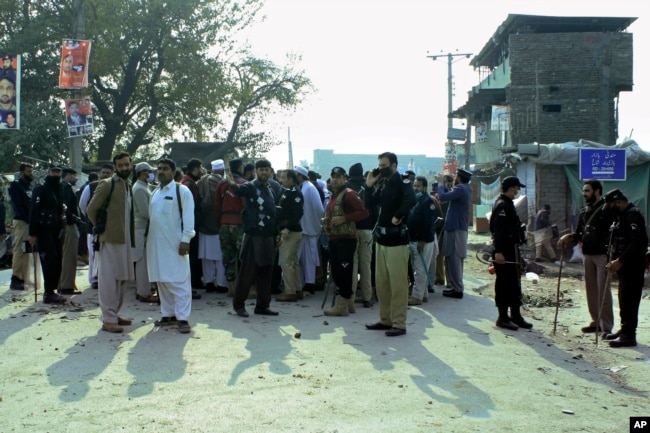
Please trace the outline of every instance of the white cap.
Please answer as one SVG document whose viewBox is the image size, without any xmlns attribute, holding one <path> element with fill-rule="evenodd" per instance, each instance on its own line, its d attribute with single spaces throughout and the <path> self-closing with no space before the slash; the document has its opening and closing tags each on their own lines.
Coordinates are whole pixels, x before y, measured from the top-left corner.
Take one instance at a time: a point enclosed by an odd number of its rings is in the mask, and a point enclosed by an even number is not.
<svg viewBox="0 0 650 433">
<path fill-rule="evenodd" d="M 211 162 L 211 167 L 213 171 L 218 170 L 223 170 L 225 167 L 224 161 L 222 159 L 218 159 Z"/>
<path fill-rule="evenodd" d="M 299 174 L 300 174 L 305 177 L 308 177 L 308 171 L 305 167 L 299 166 L 295 166 L 294 170 Z"/>
</svg>

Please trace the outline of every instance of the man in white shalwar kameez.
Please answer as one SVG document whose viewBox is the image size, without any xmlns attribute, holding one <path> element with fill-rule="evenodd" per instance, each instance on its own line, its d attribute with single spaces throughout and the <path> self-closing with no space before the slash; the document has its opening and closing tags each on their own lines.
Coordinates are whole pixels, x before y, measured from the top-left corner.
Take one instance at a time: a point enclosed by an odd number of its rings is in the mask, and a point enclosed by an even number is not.
<svg viewBox="0 0 650 433">
<path fill-rule="evenodd" d="M 215 212 L 215 196 L 218 185 L 223 181 L 223 177 L 225 165 L 223 160 L 219 159 L 211 162 L 212 172 L 202 177 L 197 183 L 201 199 L 200 205 L 202 218 L 196 229 L 199 237 L 198 256 L 202 263 L 203 277 L 203 282 L 207 292 L 227 293 L 228 288 L 219 233 L 220 225 Z"/>
<path fill-rule="evenodd" d="M 134 221 L 132 204 L 131 187 L 128 178 L 131 173 L 131 161 L 129 153 L 123 152 L 114 156 L 113 161 L 115 173 L 111 178 L 100 181 L 87 208 L 87 215 L 94 227 L 98 227 L 98 214 L 101 209 L 106 209 L 105 231 L 97 236 L 95 241 L 99 246 L 99 250 L 95 254 L 95 262 L 98 279 L 99 299 L 103 321 L 102 330 L 109 332 L 120 333 L 124 330 L 122 326 L 130 325 L 132 321 L 117 316 L 122 305 L 127 283 L 135 278 L 132 254 L 132 247 L 134 247 Z"/>
<path fill-rule="evenodd" d="M 308 172 L 303 166 L 296 166 L 295 170 L 298 174 L 298 179 L 301 191 L 304 199 L 303 216 L 300 222 L 303 231 L 298 250 L 299 260 L 303 282 L 303 290 L 313 294 L 315 290 L 316 272 L 316 267 L 320 265 L 318 249 L 318 244 L 321 233 L 321 222 L 324 212 L 324 208 L 319 194 L 316 188 L 308 179 Z"/>
<path fill-rule="evenodd" d="M 189 254 L 189 242 L 195 236 L 194 225 L 194 200 L 188 188 L 173 181 L 176 170 L 176 163 L 170 159 L 162 159 L 158 162 L 157 173 L 160 184 L 152 194 L 150 206 L 150 223 L 146 249 L 148 270 L 150 280 L 157 283 L 161 307 L 162 318 L 154 323 L 158 326 L 177 325 L 180 333 L 189 333 L 191 329 L 189 322 L 191 311 L 192 293 Z"/>
</svg>

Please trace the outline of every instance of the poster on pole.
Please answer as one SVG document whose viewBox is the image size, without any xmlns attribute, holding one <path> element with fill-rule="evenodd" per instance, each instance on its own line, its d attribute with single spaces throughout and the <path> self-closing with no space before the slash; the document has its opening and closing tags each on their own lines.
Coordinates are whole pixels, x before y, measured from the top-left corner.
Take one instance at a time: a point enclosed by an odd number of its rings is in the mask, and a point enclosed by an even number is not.
<svg viewBox="0 0 650 433">
<path fill-rule="evenodd" d="M 92 134 L 94 131 L 94 127 L 90 97 L 88 96 L 81 99 L 73 99 L 65 101 L 66 113 L 66 122 L 67 124 L 69 137 L 74 137 L 88 135 Z"/>
<path fill-rule="evenodd" d="M 18 130 L 20 126 L 20 119 L 19 115 L 20 111 L 20 91 L 21 59 L 19 55 L 4 53 L 0 53 L 1 66 L 0 71 L 0 129 L 11 129 Z"/>
<path fill-rule="evenodd" d="M 87 68 L 89 60 L 91 45 L 91 41 L 87 40 L 64 39 L 62 45 L 61 62 L 59 80 L 59 87 L 62 89 L 81 89 L 87 87 L 88 83 L 88 72 Z"/>
</svg>

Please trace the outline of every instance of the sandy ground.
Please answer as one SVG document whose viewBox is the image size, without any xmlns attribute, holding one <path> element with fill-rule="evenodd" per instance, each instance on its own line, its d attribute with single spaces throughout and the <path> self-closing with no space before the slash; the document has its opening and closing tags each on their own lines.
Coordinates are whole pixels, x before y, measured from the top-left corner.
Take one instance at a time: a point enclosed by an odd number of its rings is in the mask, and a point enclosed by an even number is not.
<svg viewBox="0 0 650 433">
<path fill-rule="evenodd" d="M 271 304 L 282 313 L 277 317 L 254 316 L 244 320 L 233 315 L 228 296 L 208 293 L 193 304 L 192 334 L 182 335 L 174 329 L 154 328 L 153 321 L 159 317 L 158 306 L 136 302 L 133 288 L 127 294 L 122 314 L 135 320 L 123 335 L 101 332 L 96 290 L 87 289 L 62 308 L 34 302 L 33 292 L 18 294 L 7 289 L 11 270 L 0 271 L 0 432 L 432 432 L 628 432 L 629 416 L 650 416 L 650 371 L 650 303 L 646 294 L 641 306 L 638 348 L 613 349 L 579 332 L 588 320 L 579 264 L 565 266 L 561 280 L 562 299 L 556 336 L 552 334 L 558 266 L 549 265 L 537 284 L 524 281 L 524 291 L 532 307 L 524 314 L 536 325 L 532 331 L 504 331 L 495 327 L 496 310 L 490 296 L 493 279 L 472 252 L 466 263 L 466 296 L 461 301 L 442 297 L 440 286 L 425 305 L 409 309 L 407 336 L 390 338 L 362 326 L 378 319 L 376 306 L 346 317 L 324 317 L 321 311 L 322 292 L 297 304 Z M 79 268 L 78 287 L 88 287 L 85 268 Z"/>
</svg>

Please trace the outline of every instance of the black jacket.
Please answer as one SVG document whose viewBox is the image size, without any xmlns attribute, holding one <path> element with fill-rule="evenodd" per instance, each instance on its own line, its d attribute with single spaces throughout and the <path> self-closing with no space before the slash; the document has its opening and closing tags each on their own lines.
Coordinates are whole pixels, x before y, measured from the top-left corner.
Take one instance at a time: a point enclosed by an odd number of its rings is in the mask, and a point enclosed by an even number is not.
<svg viewBox="0 0 650 433">
<path fill-rule="evenodd" d="M 14 220 L 21 220 L 29 223 L 29 221 L 32 193 L 32 184 L 27 182 L 22 177 L 13 181 L 8 190 L 11 201 L 12 211 Z"/>
<path fill-rule="evenodd" d="M 40 185 L 34 188 L 33 194 L 32 207 L 29 220 L 29 236 L 41 237 L 46 232 L 60 232 L 64 227 L 64 219 L 63 202 L 61 194 L 61 187 L 60 182 L 54 183 L 48 182 L 49 178 L 47 176 L 45 185 Z"/>
<path fill-rule="evenodd" d="M 391 233 L 381 234 L 377 239 L 377 243 L 386 246 L 391 246 L 406 245 L 409 241 L 408 236 L 403 236 L 406 232 L 405 227 L 410 209 L 416 204 L 415 194 L 412 185 L 410 181 L 403 181 L 400 174 L 397 172 L 389 178 L 380 180 L 380 184 L 375 186 L 371 194 L 366 187 L 365 203 L 366 208 L 370 209 L 379 204 L 380 209 L 377 224 L 377 229 L 388 229 Z M 403 220 L 399 227 L 392 224 L 392 217 Z"/>
<path fill-rule="evenodd" d="M 286 228 L 291 231 L 298 232 L 302 232 L 302 228 L 300 222 L 304 212 L 304 200 L 301 191 L 296 185 L 289 189 L 283 189 L 277 209 L 277 216 L 278 231 Z"/>
<path fill-rule="evenodd" d="M 490 220 L 490 229 L 493 238 L 494 252 L 504 254 L 507 260 L 513 260 L 515 253 L 515 246 L 521 244 L 523 241 L 520 234 L 520 229 L 521 223 L 516 211 L 513 200 L 501 193 L 494 204 Z"/>
</svg>

